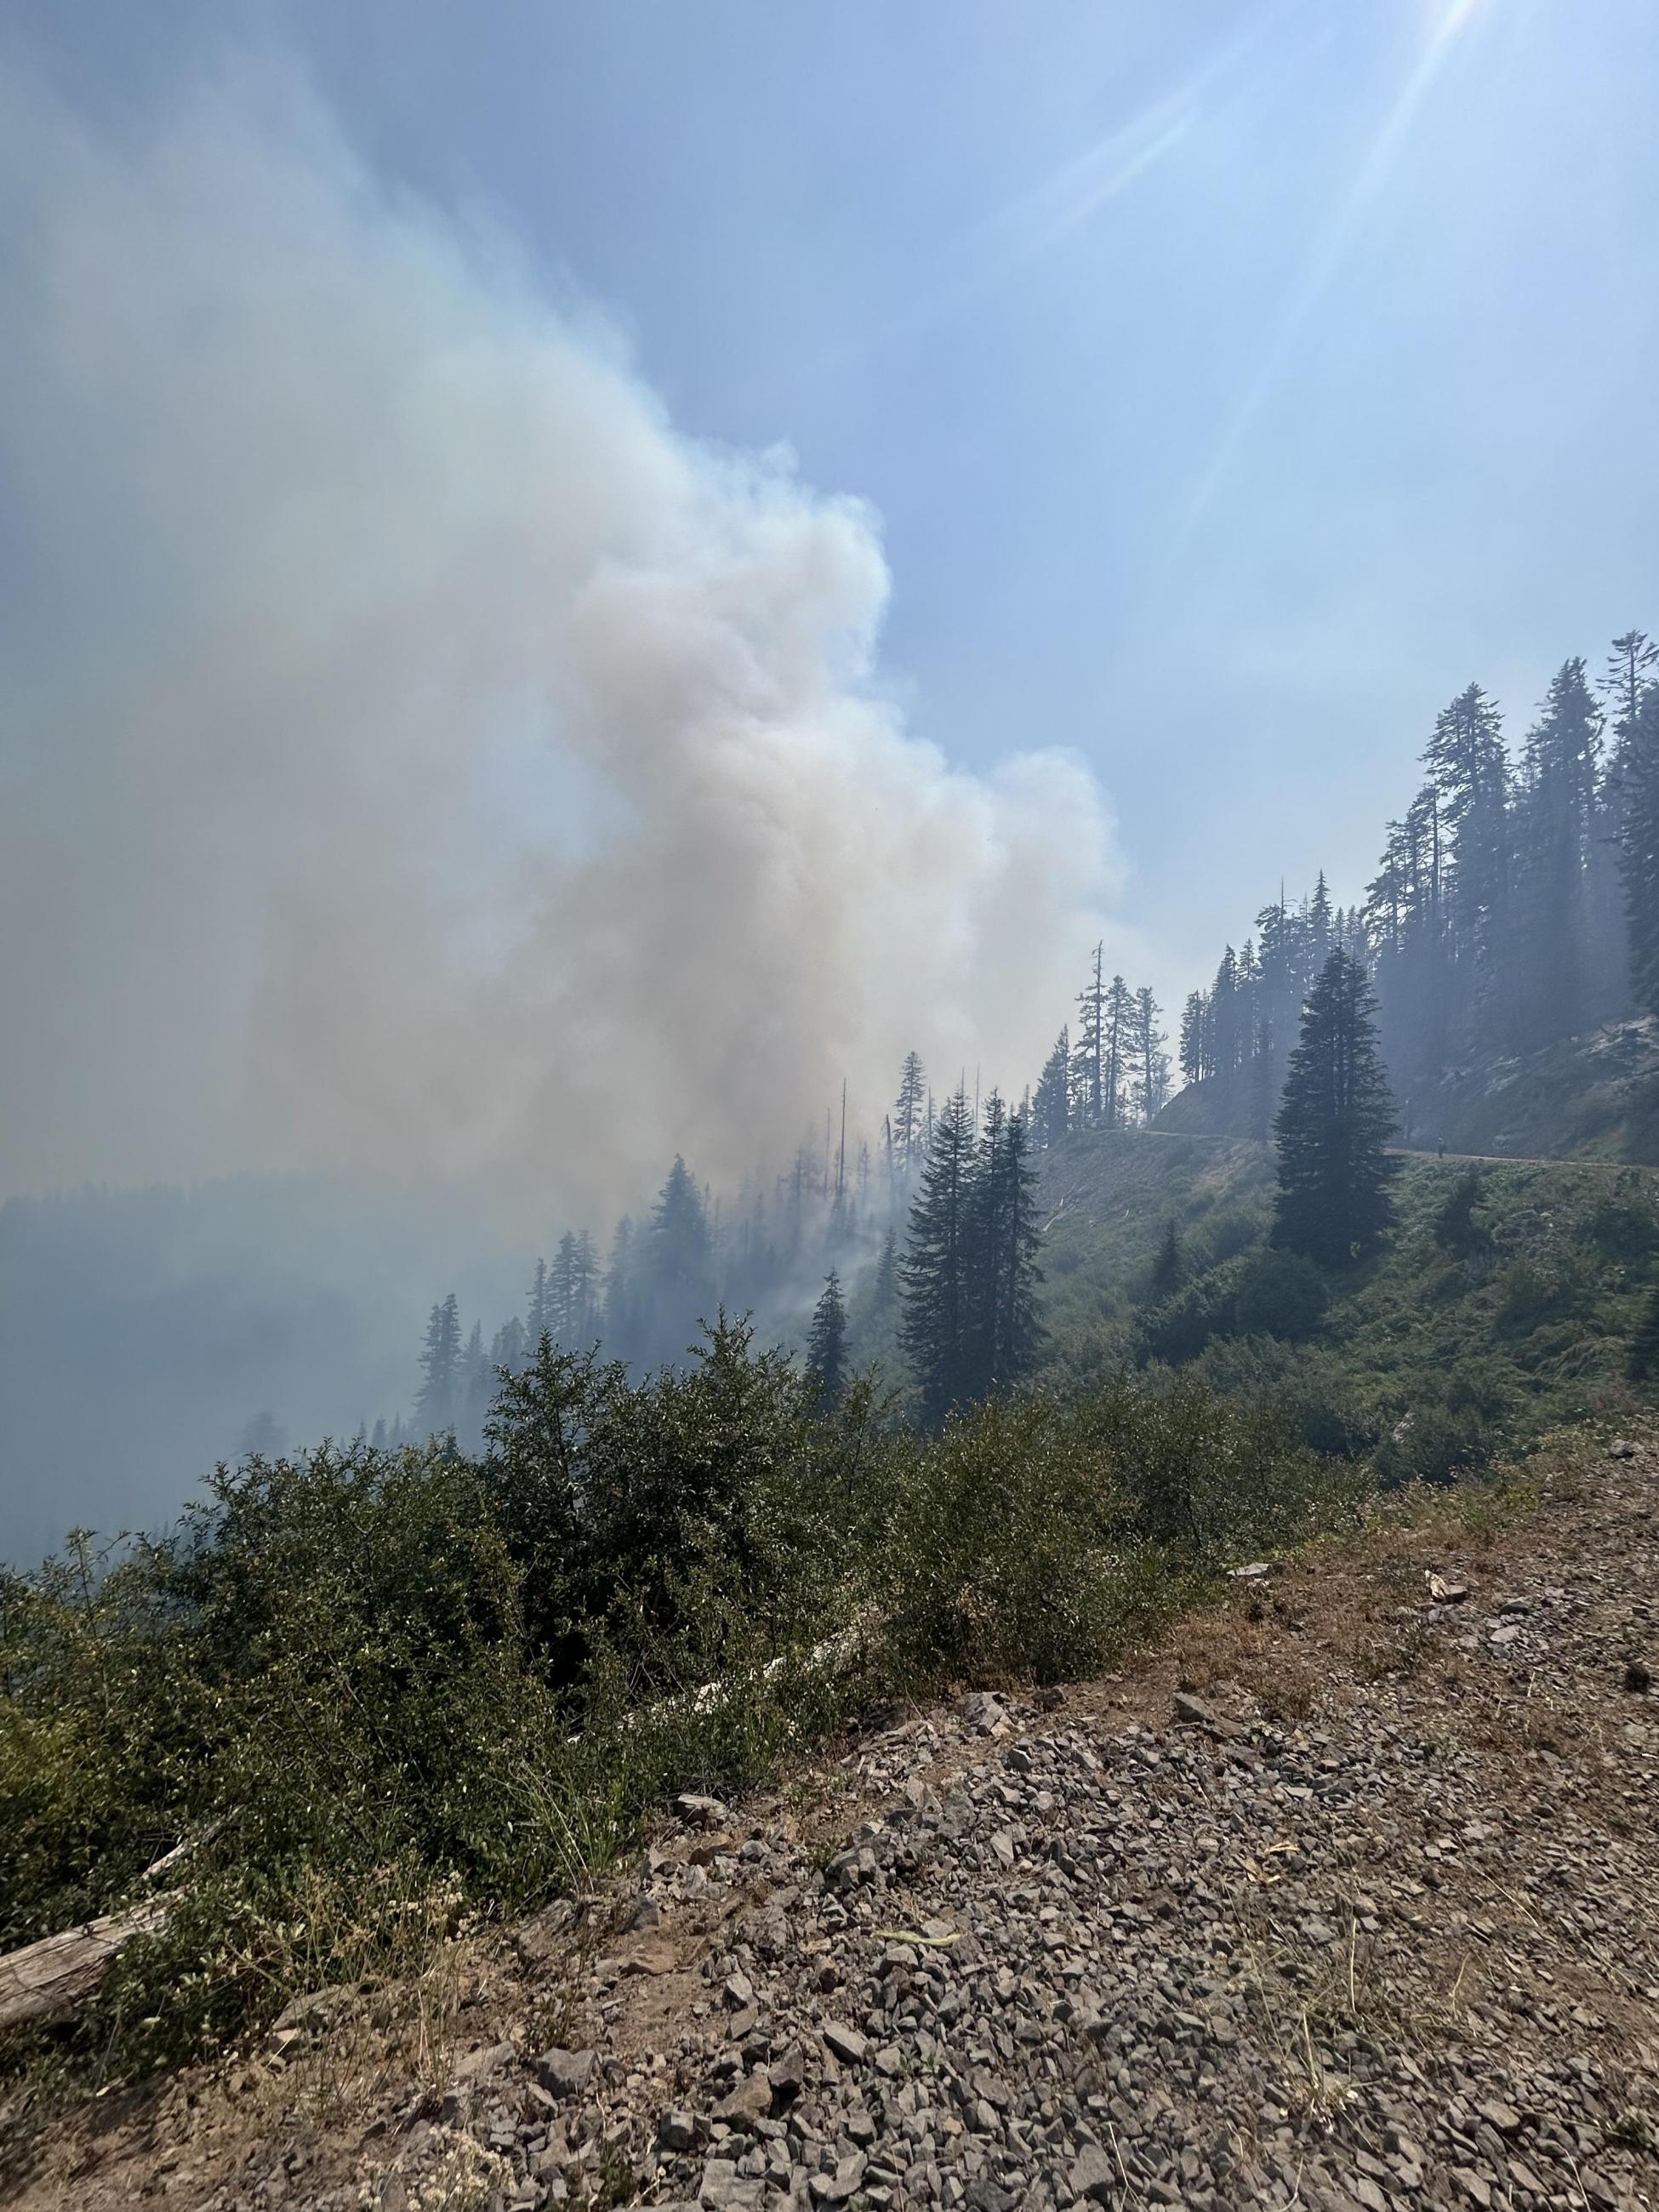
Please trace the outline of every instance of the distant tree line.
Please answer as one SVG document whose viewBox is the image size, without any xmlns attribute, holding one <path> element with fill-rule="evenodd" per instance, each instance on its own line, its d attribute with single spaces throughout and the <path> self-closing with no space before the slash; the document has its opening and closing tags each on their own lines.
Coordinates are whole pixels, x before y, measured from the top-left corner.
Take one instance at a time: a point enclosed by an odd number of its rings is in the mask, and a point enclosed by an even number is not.
<svg viewBox="0 0 1659 2212">
<path fill-rule="evenodd" d="M 566 1232 L 551 1262 L 536 1261 L 522 1317 L 511 1318 L 486 1341 L 479 1323 L 467 1331 L 453 1293 L 432 1306 L 419 1358 L 419 1386 L 410 1417 L 376 1423 L 372 1442 L 393 1446 L 451 1433 L 465 1449 L 478 1449 L 501 1377 L 526 1370 L 544 1339 L 556 1349 L 582 1353 L 602 1346 L 607 1357 L 643 1369 L 680 1364 L 696 1331 L 721 1311 L 771 1316 L 785 1332 L 805 1307 L 813 1275 L 824 1284 L 805 1336 L 805 1364 L 827 1406 L 840 1397 L 856 1365 L 875 1355 L 892 1355 L 907 1367 L 927 1419 L 1010 1388 L 1030 1370 L 1038 1345 L 1030 1101 L 1012 1112 L 998 1092 L 970 1099 L 964 1079 L 938 1111 L 919 1054 L 907 1054 L 878 1153 L 860 1143 L 851 1163 L 832 1122 L 823 1152 L 805 1146 L 769 1190 L 751 1180 L 728 1212 L 677 1157 L 646 1221 L 619 1220 L 602 1267 L 591 1234 Z M 842 1268 L 856 1269 L 857 1288 L 850 1301 L 842 1289 Z"/>
<path fill-rule="evenodd" d="M 1182 1012 L 1177 1050 L 1183 1081 L 1218 1085 L 1235 1128 L 1264 1138 L 1272 1129 L 1305 1000 L 1335 950 L 1367 971 L 1376 997 L 1382 1057 L 1412 1137 L 1412 1099 L 1463 1060 L 1484 1053 L 1525 1053 L 1607 1020 L 1659 1010 L 1659 645 L 1635 629 L 1614 640 L 1604 672 L 1592 682 L 1582 657 L 1562 664 L 1516 756 L 1505 741 L 1499 709 L 1479 684 L 1470 684 L 1440 713 L 1423 756 L 1425 781 L 1401 819 L 1389 823 L 1379 872 L 1354 906 L 1334 906 L 1322 871 L 1311 894 L 1291 905 L 1281 896 L 1261 910 L 1242 949 L 1227 946 L 1210 990 L 1191 994 Z"/>
<path fill-rule="evenodd" d="M 1040 1075 L 1030 1104 L 1030 1136 L 1044 1150 L 1079 1130 L 1117 1130 L 1146 1124 L 1154 1120 L 1170 1094 L 1170 1066 L 1160 1009 L 1149 986 L 1131 989 L 1121 974 L 1105 977 L 1103 944 L 1092 951 L 1090 979 L 1079 997 L 1077 1030 L 1063 1027 Z"/>
<path fill-rule="evenodd" d="M 1411 1097 L 1466 1055 L 1528 1050 L 1608 1018 L 1659 1007 L 1659 645 L 1636 630 L 1614 640 L 1606 672 L 1593 684 L 1577 657 L 1560 667 L 1517 757 L 1510 757 L 1496 705 L 1473 684 L 1441 712 L 1424 755 L 1425 782 L 1403 818 L 1389 825 L 1381 867 L 1361 903 L 1334 905 L 1322 871 L 1306 897 L 1268 903 L 1241 951 L 1227 946 L 1211 988 L 1187 1000 L 1176 1047 L 1182 1080 L 1218 1089 L 1232 1126 L 1280 1145 L 1279 1241 L 1328 1260 L 1374 1242 L 1388 1211 L 1381 1134 L 1400 1100 L 1410 1139 Z M 1018 1109 L 969 1094 L 964 1079 L 939 1110 L 919 1054 L 907 1054 L 876 1150 L 860 1141 L 848 1164 L 844 1109 L 780 1176 L 745 1182 L 729 1213 L 677 1157 L 647 1220 L 618 1222 L 603 1267 L 591 1234 L 566 1232 L 550 1264 L 538 1261 L 523 1318 L 466 1334 L 453 1296 L 431 1310 L 412 1418 L 375 1431 L 388 1443 L 449 1431 L 476 1449 L 501 1372 L 521 1372 L 543 1340 L 647 1367 L 678 1364 L 699 1322 L 719 1311 L 804 1313 L 811 1281 L 824 1284 L 804 1348 L 822 1393 L 838 1395 L 865 1334 L 902 1352 L 926 1418 L 1011 1388 L 1031 1370 L 1038 1345 L 1032 1156 L 1079 1132 L 1127 1130 L 1154 1121 L 1170 1095 L 1169 1044 L 1152 991 L 1108 973 L 1098 944 L 1077 1008 Z M 1359 1091 L 1334 1106 L 1329 1049 L 1359 1053 Z M 1352 1138 L 1370 1165 L 1341 1167 L 1331 1165 Z M 854 1299 L 843 1293 L 842 1269 L 858 1271 Z M 1304 1016 L 1317 1011 L 1312 1058 Z"/>
</svg>

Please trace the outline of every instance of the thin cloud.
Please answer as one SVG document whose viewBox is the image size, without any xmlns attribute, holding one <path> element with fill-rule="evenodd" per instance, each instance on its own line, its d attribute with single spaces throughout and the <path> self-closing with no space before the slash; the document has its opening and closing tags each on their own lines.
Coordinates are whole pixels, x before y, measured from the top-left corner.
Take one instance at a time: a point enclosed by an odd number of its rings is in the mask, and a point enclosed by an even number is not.
<svg viewBox="0 0 1659 2212">
<path fill-rule="evenodd" d="M 1242 68 L 1294 9 L 1295 0 L 1286 0 L 1224 45 L 1178 87 L 1109 131 L 1032 186 L 980 220 L 941 254 L 936 269 L 904 307 L 836 355 L 836 367 L 868 356 L 962 313 L 1032 262 L 1054 251 L 1179 149 L 1201 119 L 1205 96 Z"/>
<path fill-rule="evenodd" d="M 1233 410 L 1188 501 L 1166 561 L 1172 566 L 1208 510 L 1267 400 L 1280 379 L 1299 341 L 1352 251 L 1360 231 L 1385 191 L 1419 115 L 1461 33 L 1465 31 L 1483 0 L 1449 0 L 1359 165 L 1351 185 L 1313 246 L 1267 352 Z"/>
</svg>

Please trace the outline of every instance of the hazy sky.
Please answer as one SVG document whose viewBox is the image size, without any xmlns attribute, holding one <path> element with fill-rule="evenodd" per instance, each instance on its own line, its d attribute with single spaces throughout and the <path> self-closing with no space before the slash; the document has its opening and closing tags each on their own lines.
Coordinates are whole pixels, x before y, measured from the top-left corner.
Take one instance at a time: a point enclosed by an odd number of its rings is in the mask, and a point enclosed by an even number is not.
<svg viewBox="0 0 1659 2212">
<path fill-rule="evenodd" d="M 1344 898 L 1371 872 L 1383 817 L 1404 808 L 1434 710 L 1472 677 L 1497 691 L 1518 735 L 1556 662 L 1635 623 L 1659 628 L 1659 465 L 1649 418 L 1659 366 L 1659 12 L 1650 0 L 849 0 L 810 8 L 764 0 L 384 3 L 10 0 L 0 11 L 0 64 L 46 76 L 94 141 L 118 147 L 221 78 L 302 77 L 378 191 L 507 234 L 528 262 L 515 282 L 610 321 L 677 436 L 750 453 L 783 446 L 802 484 L 867 503 L 891 580 L 874 664 L 910 731 L 997 791 L 1011 755 L 1081 753 L 1116 818 L 1115 855 L 1073 885 L 1078 931 L 1103 897 L 1131 957 L 1177 1001 L 1279 879 L 1299 889 L 1322 862 Z M 27 584 L 35 549 L 0 512 L 0 580 Z"/>
</svg>

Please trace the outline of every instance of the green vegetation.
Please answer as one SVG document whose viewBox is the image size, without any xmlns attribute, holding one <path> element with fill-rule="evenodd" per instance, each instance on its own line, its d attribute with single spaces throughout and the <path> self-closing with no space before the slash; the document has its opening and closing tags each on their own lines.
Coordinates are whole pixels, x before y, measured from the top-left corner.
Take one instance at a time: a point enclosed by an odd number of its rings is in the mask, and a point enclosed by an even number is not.
<svg viewBox="0 0 1659 2212">
<path fill-rule="evenodd" d="M 1273 1239 L 1287 1252 L 1338 1266 L 1375 1249 L 1393 1218 L 1389 1188 L 1396 1163 L 1385 1149 L 1396 1120 L 1376 1044 L 1373 1000 L 1363 970 L 1340 948 L 1331 953 L 1306 1002 L 1274 1126 L 1279 1176 Z M 1267 1328 L 1275 1303 L 1269 1289 Z"/>
<path fill-rule="evenodd" d="M 1393 1188 L 1396 1220 L 1389 1239 L 1359 1265 L 1327 1272 L 1268 1244 L 1274 1194 L 1273 1154 L 1249 1142 L 1134 1133 L 1074 1139 L 1044 1161 L 1044 1316 L 1051 1346 L 1042 1382 L 1060 1389 L 1132 1370 L 1157 1389 L 1179 1376 L 1224 1393 L 1272 1396 L 1313 1449 L 1367 1461 L 1384 1481 L 1441 1478 L 1520 1446 L 1555 1423 L 1616 1412 L 1632 1401 L 1632 1346 L 1659 1280 L 1659 1177 L 1644 1170 L 1574 1163 L 1478 1164 L 1403 1158 Z M 1172 1229 L 1180 1274 L 1168 1290 Z"/>
<path fill-rule="evenodd" d="M 543 1338 L 529 1362 L 501 1371 L 479 1448 L 336 1446 L 221 1470 L 204 1503 L 170 1534 L 100 1559 L 84 1539 L 34 1574 L 0 1577 L 0 1947 L 16 1945 L 146 1897 L 145 1869 L 181 1843 L 166 1920 L 125 1949 L 99 1998 L 69 2029 L 13 2038 L 4 2065 L 54 2060 L 98 2079 L 165 2062 L 240 2032 L 302 1987 L 401 1975 L 457 1921 L 528 1911 L 632 1845 L 651 1809 L 678 1789 L 734 1790 L 875 1707 L 956 1683 L 1087 1674 L 1239 1559 L 1342 1516 L 1372 1483 L 1444 1479 L 1562 1421 L 1629 1406 L 1659 1363 L 1659 1179 L 1639 1169 L 1404 1159 L 1392 1181 L 1393 1229 L 1376 1246 L 1333 1267 L 1272 1239 L 1279 1179 L 1265 1144 L 1087 1129 L 1048 1147 L 1039 1177 L 988 1146 L 1009 1200 L 992 1238 L 964 1203 L 962 1233 L 1011 1256 L 1040 1243 L 1045 1279 L 1015 1332 L 1042 1361 L 1031 1386 L 917 1432 L 875 1377 L 842 1369 L 918 1310 L 923 1279 L 891 1235 L 845 1308 L 831 1277 L 805 1364 L 756 1346 L 747 1325 L 719 1322 L 684 1368 L 646 1375 Z"/>
<path fill-rule="evenodd" d="M 980 1409 L 923 1437 L 894 1421 L 867 1381 L 853 1381 L 828 1414 L 817 1376 L 721 1321 L 686 1369 L 632 1382 L 623 1367 L 542 1345 L 528 1368 L 503 1376 L 482 1453 L 358 1444 L 221 1470 L 207 1501 L 169 1536 L 100 1563 L 82 1541 L 37 1573 L 0 1581 L 0 1948 L 17 1945 L 144 1896 L 143 1870 L 174 1844 L 194 1841 L 165 1925 L 127 1946 L 97 2002 L 67 2033 L 69 2061 L 105 2078 L 200 2049 L 271 2013 L 295 1987 L 394 1975 L 458 1917 L 527 1910 L 629 1846 L 647 1812 L 676 1789 L 732 1790 L 876 1704 L 951 1684 L 1085 1673 L 1242 1553 L 1285 1541 L 1346 1505 L 1352 1484 L 1320 1462 L 1273 1408 L 1189 1384 L 1150 1391 L 1132 1382 Z M 39 2062 L 41 2039 L 14 2037 L 8 2063 Z"/>
</svg>

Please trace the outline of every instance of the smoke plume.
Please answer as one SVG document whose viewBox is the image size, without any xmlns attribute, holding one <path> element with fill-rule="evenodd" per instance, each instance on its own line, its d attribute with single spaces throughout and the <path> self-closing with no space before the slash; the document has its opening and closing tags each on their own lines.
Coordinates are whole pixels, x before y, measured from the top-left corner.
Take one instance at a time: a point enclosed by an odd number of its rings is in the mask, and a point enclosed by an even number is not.
<svg viewBox="0 0 1659 2212">
<path fill-rule="evenodd" d="M 1036 750 L 971 775 L 906 731 L 875 666 L 888 580 L 874 517 L 856 501 L 811 492 L 782 459 L 721 452 L 678 433 L 599 317 L 563 301 L 489 225 L 422 204 L 378 183 L 303 93 L 251 77 L 198 94 L 160 125 L 94 131 L 22 81 L 0 82 L 0 1015 L 6 1065 L 0 1193 L 90 1179 L 190 1178 L 246 1166 L 485 1182 L 594 1221 L 653 1184 L 677 1148 L 716 1181 L 789 1151 L 847 1079 L 870 1127 L 913 1043 L 941 1079 L 976 1063 L 1015 1085 L 1031 1076 L 1068 1005 L 1111 886 L 1110 830 L 1101 793 L 1076 757 Z"/>
</svg>

